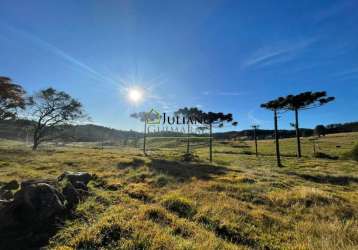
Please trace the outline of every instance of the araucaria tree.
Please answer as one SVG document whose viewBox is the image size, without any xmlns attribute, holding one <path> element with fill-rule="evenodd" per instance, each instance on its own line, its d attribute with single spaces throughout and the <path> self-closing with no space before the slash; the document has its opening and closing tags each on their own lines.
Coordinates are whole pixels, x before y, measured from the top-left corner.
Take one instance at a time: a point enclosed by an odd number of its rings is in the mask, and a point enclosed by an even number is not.
<svg viewBox="0 0 358 250">
<path fill-rule="evenodd" d="M 281 97 L 280 97 L 276 99 L 260 105 L 262 106 L 260 107 L 273 111 L 274 113 L 274 119 L 275 139 L 275 146 L 276 152 L 277 166 L 281 167 L 280 151 L 279 146 L 278 124 L 278 116 L 277 116 L 279 111 L 284 108 L 285 102 L 285 98 Z"/>
<path fill-rule="evenodd" d="M 233 117 L 231 113 L 225 114 L 221 112 L 216 113 L 214 112 L 207 112 L 209 113 L 204 113 L 204 117 L 205 123 L 207 123 L 209 127 L 209 159 L 211 163 L 212 161 L 212 155 L 213 135 L 212 130 L 217 127 L 218 128 L 223 127 L 225 123 L 231 123 L 232 126 L 236 126 L 238 124 L 237 122 L 233 120 Z"/>
<path fill-rule="evenodd" d="M 30 118 L 35 121 L 33 139 L 33 150 L 36 150 L 41 143 L 52 139 L 55 133 L 62 125 L 72 124 L 81 119 L 86 117 L 83 110 L 82 104 L 68 94 L 62 91 L 58 91 L 52 88 L 48 88 L 38 92 L 30 98 L 31 103 L 30 106 Z"/>
<path fill-rule="evenodd" d="M 25 91 L 20 85 L 13 83 L 11 79 L 7 77 L 0 76 L 0 120 L 5 120 L 17 118 L 16 117 L 19 109 L 25 109 L 26 104 Z"/>
<path fill-rule="evenodd" d="M 332 97 L 327 97 L 327 95 L 325 91 L 316 92 L 312 92 L 308 91 L 309 92 L 304 92 L 297 95 L 289 95 L 285 97 L 284 105 L 284 109 L 290 110 L 294 111 L 295 115 L 295 122 L 294 124 L 296 132 L 297 150 L 297 157 L 300 158 L 302 154 L 301 153 L 300 135 L 299 126 L 299 121 L 298 114 L 299 110 L 305 110 L 315 108 L 321 106 L 330 102 L 334 100 L 336 98 Z"/>
<path fill-rule="evenodd" d="M 146 154 L 146 145 L 147 125 L 148 121 L 149 121 L 157 119 L 156 114 L 154 114 L 150 112 L 137 112 L 139 113 L 134 113 L 130 115 L 131 117 L 139 120 L 142 122 L 144 122 L 144 126 L 143 141 L 143 152 L 145 156 Z"/>
<path fill-rule="evenodd" d="M 186 121 L 187 125 L 187 141 L 186 154 L 189 155 L 190 153 L 190 135 L 191 133 L 190 128 L 190 124 L 196 119 L 202 119 L 203 113 L 202 111 L 195 107 L 188 108 L 186 107 L 184 108 L 178 109 L 175 113 L 175 115 L 180 115 L 184 117 Z"/>
</svg>

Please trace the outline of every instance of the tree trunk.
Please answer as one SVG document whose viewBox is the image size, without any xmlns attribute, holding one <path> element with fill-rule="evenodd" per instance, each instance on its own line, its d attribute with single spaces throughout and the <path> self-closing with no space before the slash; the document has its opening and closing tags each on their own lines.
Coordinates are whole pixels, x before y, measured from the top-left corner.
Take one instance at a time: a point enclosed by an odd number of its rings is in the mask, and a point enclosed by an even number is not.
<svg viewBox="0 0 358 250">
<path fill-rule="evenodd" d="M 189 154 L 190 150 L 190 130 L 189 119 L 188 121 L 188 125 L 187 140 L 187 146 L 186 153 Z"/>
<path fill-rule="evenodd" d="M 283 166 L 281 164 L 280 155 L 279 142 L 278 127 L 277 114 L 277 110 L 274 110 L 274 121 L 275 137 L 276 154 L 277 162 L 277 166 L 279 167 Z"/>
<path fill-rule="evenodd" d="M 33 151 L 37 150 L 39 144 L 39 140 L 37 131 L 35 131 L 33 138 L 33 144 L 32 149 Z"/>
<path fill-rule="evenodd" d="M 147 123 L 145 119 L 144 124 L 144 133 L 143 137 L 144 135 L 143 140 L 143 152 L 145 156 L 146 154 L 146 137 L 147 127 Z"/>
<path fill-rule="evenodd" d="M 298 111 L 299 110 L 295 109 L 295 128 L 296 132 L 297 148 L 297 158 L 300 158 L 301 156 L 301 152 L 300 135 L 298 119 Z"/>
<path fill-rule="evenodd" d="M 212 124 L 210 124 L 210 133 L 209 137 L 210 135 L 209 142 L 209 159 L 211 163 L 212 161 L 212 138 L 213 140 L 212 135 Z"/>
</svg>

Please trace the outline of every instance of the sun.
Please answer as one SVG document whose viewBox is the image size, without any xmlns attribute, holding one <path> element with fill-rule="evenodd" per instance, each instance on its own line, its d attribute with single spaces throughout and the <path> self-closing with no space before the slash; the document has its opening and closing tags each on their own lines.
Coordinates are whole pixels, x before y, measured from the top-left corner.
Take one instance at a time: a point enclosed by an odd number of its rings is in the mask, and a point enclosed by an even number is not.
<svg viewBox="0 0 358 250">
<path fill-rule="evenodd" d="M 143 91 L 141 89 L 137 88 L 132 88 L 128 90 L 128 98 L 130 102 L 134 103 L 138 103 L 143 100 Z"/>
</svg>

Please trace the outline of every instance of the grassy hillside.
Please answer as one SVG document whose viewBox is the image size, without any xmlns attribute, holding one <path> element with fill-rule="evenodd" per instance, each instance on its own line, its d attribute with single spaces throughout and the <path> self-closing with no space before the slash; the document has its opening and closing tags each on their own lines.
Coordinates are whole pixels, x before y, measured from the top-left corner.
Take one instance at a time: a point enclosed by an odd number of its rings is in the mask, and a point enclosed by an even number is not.
<svg viewBox="0 0 358 250">
<path fill-rule="evenodd" d="M 329 155 L 341 157 L 337 160 L 312 158 L 312 142 L 307 139 L 303 140 L 303 159 L 298 160 L 294 157 L 295 151 L 294 139 L 284 139 L 281 144 L 284 168 L 276 168 L 272 140 L 259 141 L 259 157 L 255 156 L 252 142 L 215 142 L 213 165 L 207 162 L 208 149 L 204 147 L 196 147 L 195 152 L 199 157 L 198 162 L 184 163 L 179 161 L 179 154 L 184 151 L 184 142 L 168 141 L 158 141 L 149 143 L 149 155 L 144 157 L 139 149 L 131 148 L 109 148 L 102 150 L 80 146 L 42 149 L 38 152 L 32 152 L 25 145 L 12 141 L 0 141 L 0 181 L 21 180 L 33 178 L 54 178 L 66 170 L 75 171 L 87 171 L 95 174 L 102 178 L 89 183 L 92 195 L 76 207 L 74 218 L 69 218 L 50 240 L 47 248 L 56 249 L 358 249 L 358 163 L 344 157 L 353 148 L 354 142 L 358 142 L 358 133 L 327 135 L 318 140 L 319 150 Z"/>
</svg>

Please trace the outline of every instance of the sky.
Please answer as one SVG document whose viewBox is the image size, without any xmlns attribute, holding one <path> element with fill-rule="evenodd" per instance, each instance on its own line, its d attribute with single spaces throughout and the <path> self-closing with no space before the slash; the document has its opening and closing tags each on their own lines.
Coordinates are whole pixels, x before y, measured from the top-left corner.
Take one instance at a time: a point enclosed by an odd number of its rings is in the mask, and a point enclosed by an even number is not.
<svg viewBox="0 0 358 250">
<path fill-rule="evenodd" d="M 239 124 L 236 128 L 226 126 L 223 130 L 243 130 L 255 124 L 268 129 L 273 127 L 273 113 L 260 108 L 260 104 L 280 96 L 308 91 L 326 91 L 337 98 L 334 102 L 314 110 L 301 111 L 300 116 L 300 126 L 308 128 L 321 124 L 357 121 L 358 97 L 358 0 L 329 1 L 273 1 L 209 0 L 117 1 L 66 0 L 6 1 L 0 0 L 0 75 L 11 77 L 13 81 L 22 85 L 30 94 L 50 86 L 68 93 L 83 104 L 93 123 L 123 130 L 141 130 L 142 124 L 129 116 L 132 112 L 149 111 L 152 107 L 161 112 L 172 112 L 181 107 L 197 107 L 205 111 L 232 113 Z M 290 111 L 280 115 L 279 128 L 289 128 L 294 116 Z M 139 103 L 128 100 L 128 90 L 139 89 L 143 95 Z"/>
</svg>

